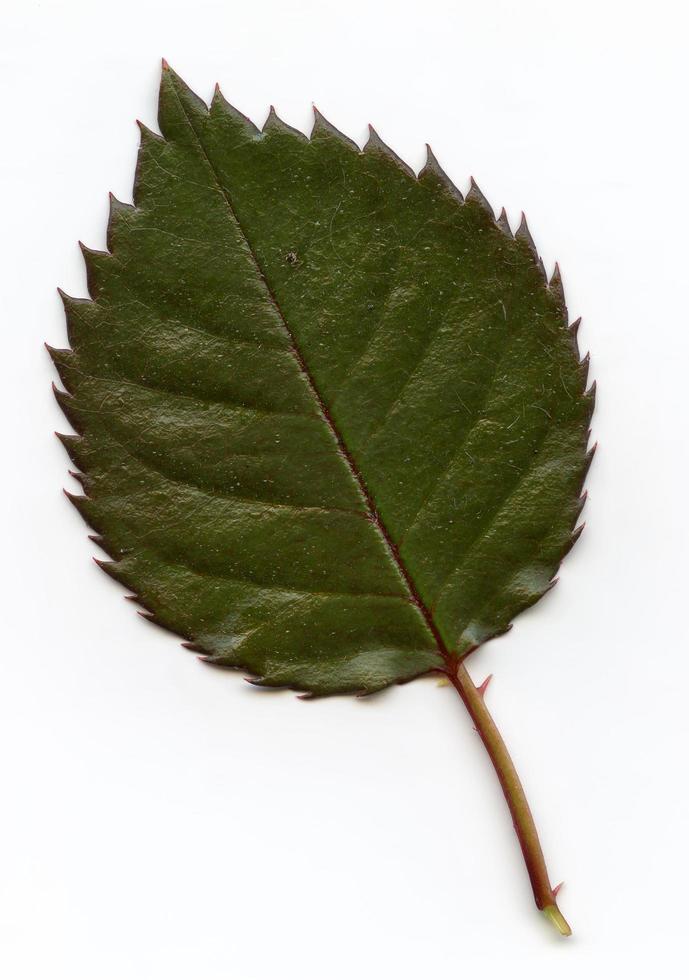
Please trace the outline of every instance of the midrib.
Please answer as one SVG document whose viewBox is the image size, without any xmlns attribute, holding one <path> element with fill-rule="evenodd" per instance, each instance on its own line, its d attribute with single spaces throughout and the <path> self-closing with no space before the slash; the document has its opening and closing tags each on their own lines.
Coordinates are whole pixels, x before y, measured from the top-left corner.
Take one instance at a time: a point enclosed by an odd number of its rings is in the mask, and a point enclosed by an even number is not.
<svg viewBox="0 0 689 980">
<path fill-rule="evenodd" d="M 399 549 L 379 513 L 374 499 L 358 466 L 335 422 L 297 343 L 296 338 L 282 310 L 250 239 L 238 216 L 231 197 L 203 143 L 202 138 L 177 91 L 173 80 L 171 88 L 197 145 L 200 153 L 211 173 L 214 181 L 245 244 L 247 252 L 271 304 L 276 312 L 288 339 L 291 352 L 317 404 L 324 421 L 330 430 L 340 452 L 366 504 L 372 523 L 382 539 L 389 557 L 402 579 L 409 594 L 410 601 L 416 606 L 433 638 L 440 655 L 449 667 L 456 661 L 448 649 L 433 618 L 400 554 Z"/>
</svg>

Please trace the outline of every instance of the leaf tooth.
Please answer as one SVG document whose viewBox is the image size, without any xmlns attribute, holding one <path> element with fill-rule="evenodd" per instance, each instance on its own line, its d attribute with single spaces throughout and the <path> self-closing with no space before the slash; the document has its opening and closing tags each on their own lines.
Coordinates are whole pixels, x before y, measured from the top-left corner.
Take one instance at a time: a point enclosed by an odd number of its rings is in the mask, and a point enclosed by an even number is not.
<svg viewBox="0 0 689 980">
<path fill-rule="evenodd" d="M 561 312 L 564 325 L 568 326 L 568 313 L 565 296 L 559 264 L 556 261 L 553 273 L 548 284 L 548 288 L 555 300 Z"/>
<path fill-rule="evenodd" d="M 135 209 L 139 209 L 147 190 L 147 175 L 152 163 L 162 162 L 162 155 L 168 144 L 167 140 L 147 127 L 143 122 L 137 119 L 136 121 L 140 132 L 140 139 L 137 160 L 134 177 L 132 195 Z"/>
<path fill-rule="evenodd" d="M 83 438 L 78 435 L 61 433 L 56 431 L 55 435 L 64 447 L 71 461 L 77 466 L 82 468 L 78 457 L 79 447 L 83 442 Z"/>
<path fill-rule="evenodd" d="M 70 348 L 54 348 L 47 344 L 44 345 L 48 351 L 58 373 L 60 380 L 67 392 L 71 393 L 69 378 L 69 371 L 72 363 L 76 358 L 74 351 Z"/>
<path fill-rule="evenodd" d="M 72 426 L 79 435 L 83 434 L 81 431 L 82 426 L 77 414 L 74 409 L 74 397 L 69 393 L 60 389 L 53 383 L 52 388 L 54 396 L 67 419 Z"/>
<path fill-rule="evenodd" d="M 83 520 L 89 525 L 93 527 L 93 515 L 90 506 L 92 502 L 90 497 L 85 494 L 75 494 L 63 488 L 63 494 L 75 508 L 79 513 Z"/>
<path fill-rule="evenodd" d="M 548 281 L 544 265 L 539 255 L 534 241 L 528 226 L 524 212 L 522 212 L 520 224 L 515 234 L 515 240 L 524 242 L 529 249 L 546 285 Z"/>
<path fill-rule="evenodd" d="M 369 137 L 363 149 L 364 153 L 373 153 L 385 158 L 396 165 L 400 170 L 416 181 L 416 175 L 410 167 L 384 142 L 371 124 L 368 125 Z"/>
<path fill-rule="evenodd" d="M 587 384 L 590 367 L 590 354 L 588 351 L 579 362 L 579 370 L 584 391 L 586 394 L 586 384 Z"/>
<path fill-rule="evenodd" d="M 136 120 L 135 120 L 140 132 L 140 147 L 150 143 L 162 144 L 167 142 L 163 136 L 150 129 L 144 122 L 137 118 Z"/>
<path fill-rule="evenodd" d="M 586 525 L 585 521 L 576 526 L 563 543 L 557 557 L 558 567 L 569 553 L 577 542 Z M 580 503 L 575 513 L 575 522 L 581 512 L 582 505 Z"/>
<path fill-rule="evenodd" d="M 581 323 L 581 317 L 579 317 L 567 328 L 572 344 L 575 357 L 579 360 L 580 356 L 578 340 L 578 333 Z"/>
<path fill-rule="evenodd" d="M 577 523 L 587 500 L 587 494 L 583 493 L 580 497 L 575 511 L 573 523 L 576 525 L 569 535 L 562 548 L 560 555 L 560 561 L 562 561 L 578 541 L 586 526 L 586 521 L 582 521 L 581 523 Z"/>
<path fill-rule="evenodd" d="M 120 584 L 128 588 L 130 587 L 127 583 L 125 571 L 122 568 L 122 563 L 117 560 L 102 559 L 92 556 L 94 563 L 111 578 Z M 105 547 L 102 541 L 98 543 L 100 547 Z M 106 546 L 105 550 L 109 550 Z M 137 597 L 139 603 L 140 601 Z"/>
<path fill-rule="evenodd" d="M 100 526 L 100 521 L 96 512 L 92 506 L 94 502 L 90 495 L 87 499 L 91 510 L 88 518 L 88 522 L 92 528 L 96 531 L 99 538 L 98 545 L 113 561 L 115 561 L 122 572 L 122 576 L 120 580 L 131 591 L 134 587 L 130 581 L 125 578 L 125 571 L 127 567 L 123 560 L 123 551 L 108 537 L 104 528 Z"/>
<path fill-rule="evenodd" d="M 520 223 L 515 233 L 515 239 L 524 242 L 530 250 L 535 260 L 538 260 L 538 252 L 534 241 L 528 226 L 525 214 L 522 210 Z"/>
<path fill-rule="evenodd" d="M 91 260 L 95 257 L 100 258 L 109 257 L 110 255 L 109 251 L 94 249 L 84 244 L 80 239 L 78 243 L 80 249 L 83 255 L 89 260 Z"/>
<path fill-rule="evenodd" d="M 50 357 L 54 361 L 56 355 L 58 355 L 66 349 L 64 348 L 56 348 L 51 345 L 47 342 L 44 342 L 44 346 Z"/>
<path fill-rule="evenodd" d="M 241 664 L 225 663 L 222 654 L 209 652 L 204 648 L 200 646 L 198 648 L 197 659 L 201 662 L 219 670 L 235 670 L 237 671 L 246 669 Z M 195 644 L 191 643 L 188 645 L 182 642 L 182 645 L 188 649 L 196 651 Z M 243 680 L 248 681 L 246 677 Z"/>
<path fill-rule="evenodd" d="M 250 684 L 253 686 L 265 689 L 269 689 L 269 685 L 264 676 L 246 676 L 244 678 L 245 682 Z M 206 658 L 211 662 L 212 662 L 212 658 Z"/>
<path fill-rule="evenodd" d="M 378 682 L 377 686 L 365 687 L 358 690 L 352 689 L 349 693 L 354 695 L 357 700 L 366 700 L 370 701 L 375 699 L 387 685 L 381 685 Z M 395 685 L 402 686 L 413 681 L 416 678 L 402 678 L 404 679 L 394 681 Z M 326 691 L 316 697 L 326 698 L 330 696 L 330 692 Z"/>
<path fill-rule="evenodd" d="M 74 332 L 74 320 L 88 308 L 94 308 L 96 303 L 90 298 L 72 297 L 65 292 L 59 287 L 56 288 L 62 302 L 66 317 L 68 337 L 70 344 L 74 344 L 73 334 Z"/>
<path fill-rule="evenodd" d="M 595 407 L 597 385 L 595 379 L 591 383 L 588 388 L 586 387 L 588 382 L 588 362 L 587 362 L 585 371 L 582 371 L 581 386 L 582 384 L 582 398 L 584 405 L 587 409 L 587 424 L 590 424 Z M 591 433 L 587 432 L 587 440 Z"/>
<path fill-rule="evenodd" d="M 104 274 L 108 265 L 112 259 L 111 252 L 92 249 L 85 245 L 83 242 L 79 241 L 79 247 L 82 253 L 86 269 L 88 290 L 91 296 L 94 300 L 98 298 L 101 292 Z"/>
<path fill-rule="evenodd" d="M 68 341 L 71 348 L 76 350 L 79 345 L 79 338 L 91 329 L 98 313 L 98 305 L 90 298 L 79 298 L 71 297 L 58 288 L 58 293 L 61 299 L 65 313 L 67 334 Z M 52 349 L 48 344 L 49 354 Z"/>
<path fill-rule="evenodd" d="M 119 229 L 137 209 L 132 205 L 118 200 L 112 192 L 109 192 L 109 212 L 106 235 L 107 248 L 110 254 L 114 253 L 115 240 Z"/>
<path fill-rule="evenodd" d="M 184 649 L 203 655 L 199 657 L 200 660 L 209 661 L 209 656 L 206 651 L 205 648 L 193 641 L 185 641 L 180 644 Z"/>
<path fill-rule="evenodd" d="M 125 600 L 131 603 L 142 607 L 142 610 L 136 610 L 137 614 L 144 618 L 155 622 L 155 614 L 153 610 L 138 593 L 133 593 L 122 596 Z M 115 567 L 123 563 L 115 561 L 116 562 L 104 563 L 113 566 L 112 572 L 105 568 L 103 569 L 109 574 L 120 584 L 129 589 L 131 585 L 125 572 Z"/>
<path fill-rule="evenodd" d="M 470 178 L 470 189 L 466 196 L 466 201 L 475 203 L 482 207 L 490 216 L 493 221 L 495 221 L 495 214 L 490 204 L 476 182 L 472 175 Z"/>
<path fill-rule="evenodd" d="M 314 124 L 310 135 L 310 139 L 326 137 L 334 138 L 345 147 L 359 154 L 361 151 L 358 145 L 333 125 L 319 110 L 315 104 L 312 104 L 314 119 Z"/>
<path fill-rule="evenodd" d="M 92 494 L 94 486 L 94 481 L 88 473 L 84 473 L 80 471 L 75 471 L 71 469 L 68 471 L 72 477 L 78 481 L 81 485 L 85 495 L 90 498 Z M 101 535 L 91 535 L 88 537 L 103 548 Z"/>
<path fill-rule="evenodd" d="M 263 134 L 282 134 L 297 138 L 301 141 L 308 142 L 308 138 L 300 131 L 292 127 L 281 119 L 272 104 L 269 109 L 269 114 L 262 128 Z"/>
<path fill-rule="evenodd" d="M 426 144 L 426 161 L 423 167 L 419 172 L 418 179 L 423 180 L 429 176 L 433 176 L 445 189 L 448 193 L 460 203 L 464 203 L 464 197 L 442 168 L 434 154 L 429 144 Z"/>
<path fill-rule="evenodd" d="M 510 227 L 509 222 L 505 208 L 503 207 L 496 221 L 496 225 L 509 239 L 513 239 L 513 235 Z"/>
<path fill-rule="evenodd" d="M 121 201 L 111 192 L 109 192 L 109 203 L 110 211 L 116 211 L 114 212 L 122 211 L 130 214 L 132 211 L 136 210 L 133 205 Z"/>
<path fill-rule="evenodd" d="M 567 320 L 567 312 L 564 289 L 562 279 L 560 267 L 556 261 L 553 273 L 548 284 L 548 288 L 553 295 L 557 302 L 564 312 L 565 320 Z"/>
<path fill-rule="evenodd" d="M 77 508 L 80 506 L 80 502 L 85 501 L 89 499 L 86 494 L 76 494 L 70 491 L 63 487 L 63 493 L 71 503 L 73 503 Z"/>
<path fill-rule="evenodd" d="M 218 83 L 216 83 L 210 109 L 211 114 L 220 114 L 230 118 L 233 121 L 239 124 L 242 129 L 253 139 L 260 137 L 261 132 L 249 118 L 239 111 L 236 107 L 229 103 L 223 94 Z"/>
<path fill-rule="evenodd" d="M 571 538 L 571 548 L 578 541 L 586 526 L 587 521 L 583 521 L 580 525 L 576 526 L 572 533 Z"/>
</svg>

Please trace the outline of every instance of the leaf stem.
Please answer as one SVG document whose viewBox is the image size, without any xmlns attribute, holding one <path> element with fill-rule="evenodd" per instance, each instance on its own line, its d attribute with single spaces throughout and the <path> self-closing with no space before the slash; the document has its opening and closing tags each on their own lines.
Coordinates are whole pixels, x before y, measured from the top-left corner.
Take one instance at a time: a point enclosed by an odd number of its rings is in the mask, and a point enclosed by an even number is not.
<svg viewBox="0 0 689 980">
<path fill-rule="evenodd" d="M 503 739 L 485 704 L 482 692 L 473 682 L 463 662 L 458 663 L 456 670 L 448 666 L 447 676 L 461 697 L 470 715 L 493 764 L 508 805 L 530 879 L 536 905 L 563 936 L 571 935 L 571 929 L 557 906 L 555 893 L 550 883 L 543 853 L 532 814 L 521 782 Z"/>
</svg>

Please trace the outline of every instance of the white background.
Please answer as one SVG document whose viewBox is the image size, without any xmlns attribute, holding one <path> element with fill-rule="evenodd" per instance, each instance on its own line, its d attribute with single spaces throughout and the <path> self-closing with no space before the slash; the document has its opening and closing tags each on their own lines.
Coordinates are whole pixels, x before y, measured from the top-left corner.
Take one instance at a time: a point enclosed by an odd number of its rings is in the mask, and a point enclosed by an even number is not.
<svg viewBox="0 0 689 980">
<path fill-rule="evenodd" d="M 2 103 L 1 321 L 3 362 L 2 651 L 0 669 L 0 971 L 10 980 L 419 980 L 462 976 L 556 978 L 681 976 L 686 952 L 688 660 L 686 648 L 687 446 L 687 24 L 678 3 L 424 0 L 255 0 L 249 4 L 202 0 L 3 0 L 1 7 Z M 553 593 L 469 663 L 475 680 L 495 671 L 488 699 L 526 784 L 554 881 L 565 878 L 560 904 L 574 927 L 573 939 L 561 941 L 536 911 L 503 799 L 485 754 L 453 690 L 424 680 L 365 701 L 334 699 L 307 704 L 288 693 L 258 693 L 238 675 L 206 668 L 165 633 L 145 624 L 92 562 L 86 527 L 60 494 L 69 462 L 51 431 L 67 427 L 49 393 L 52 370 L 41 341 L 65 345 L 64 321 L 55 286 L 83 296 L 85 280 L 76 240 L 103 249 L 108 190 L 130 201 L 140 118 L 154 127 L 160 55 L 206 99 L 218 79 L 228 99 L 261 124 L 272 101 L 287 122 L 309 131 L 311 102 L 360 143 L 369 119 L 404 159 L 419 168 L 425 140 L 461 188 L 472 173 L 495 206 L 505 205 L 514 227 L 523 207 L 549 271 L 560 260 L 572 315 L 584 315 L 581 338 L 600 386 L 594 433 L 601 445 L 589 479 L 588 526 Z"/>
</svg>

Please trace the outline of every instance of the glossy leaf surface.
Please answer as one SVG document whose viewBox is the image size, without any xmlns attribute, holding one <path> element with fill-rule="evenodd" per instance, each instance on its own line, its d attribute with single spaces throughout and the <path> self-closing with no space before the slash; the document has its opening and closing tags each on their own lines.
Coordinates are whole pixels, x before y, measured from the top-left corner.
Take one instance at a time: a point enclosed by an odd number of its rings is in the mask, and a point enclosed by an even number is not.
<svg viewBox="0 0 689 980">
<path fill-rule="evenodd" d="M 268 686 L 287 685 L 309 693 L 369 692 L 437 669 L 507 629 L 515 615 L 542 596 L 572 542 L 586 469 L 592 395 L 584 394 L 587 366 L 579 361 L 574 331 L 568 329 L 558 272 L 548 286 L 524 223 L 513 239 L 503 215 L 497 220 L 475 185 L 465 201 L 431 157 L 418 178 L 373 133 L 363 152 L 318 115 L 310 139 L 284 125 L 272 111 L 261 132 L 216 93 L 209 109 L 166 67 L 160 90 L 159 137 L 143 127 L 133 207 L 112 200 L 107 253 L 84 250 L 91 300 L 65 299 L 71 349 L 52 351 L 65 391 L 57 396 L 78 435 L 62 437 L 84 483 L 85 495 L 72 498 L 112 559 L 104 568 L 131 590 L 156 621 L 176 632 L 214 663 L 242 668 Z"/>
</svg>

